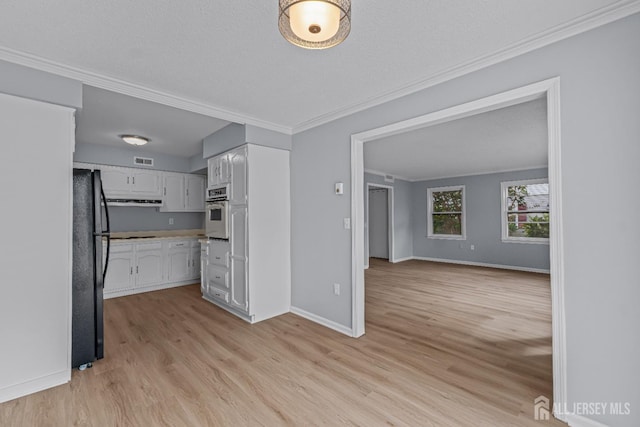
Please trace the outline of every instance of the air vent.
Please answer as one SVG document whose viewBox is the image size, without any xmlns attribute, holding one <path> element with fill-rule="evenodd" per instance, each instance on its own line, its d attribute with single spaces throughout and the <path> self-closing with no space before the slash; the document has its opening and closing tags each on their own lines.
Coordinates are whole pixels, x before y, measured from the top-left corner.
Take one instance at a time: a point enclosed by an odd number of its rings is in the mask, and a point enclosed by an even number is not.
<svg viewBox="0 0 640 427">
<path fill-rule="evenodd" d="M 393 183 L 395 179 L 392 175 L 385 175 L 384 178 L 385 182 L 388 182 Z"/>
<path fill-rule="evenodd" d="M 134 163 L 135 165 L 144 166 L 153 166 L 154 164 L 154 160 L 153 158 L 149 158 L 139 157 L 135 156 L 137 157 L 134 157 Z"/>
</svg>

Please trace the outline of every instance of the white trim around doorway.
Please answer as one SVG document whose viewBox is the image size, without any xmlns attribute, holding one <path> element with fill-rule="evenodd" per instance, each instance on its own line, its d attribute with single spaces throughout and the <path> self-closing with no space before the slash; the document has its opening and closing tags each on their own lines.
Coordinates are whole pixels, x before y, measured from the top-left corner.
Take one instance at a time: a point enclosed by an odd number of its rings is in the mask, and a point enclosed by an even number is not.
<svg viewBox="0 0 640 427">
<path fill-rule="evenodd" d="M 566 401 L 567 391 L 566 364 L 566 336 L 565 327 L 563 217 L 562 208 L 560 106 L 560 77 L 553 78 L 445 109 L 407 120 L 352 135 L 351 140 L 351 173 L 352 257 L 352 335 L 357 338 L 365 333 L 364 252 L 364 143 L 385 137 L 498 109 L 545 97 L 547 102 L 548 150 L 548 164 L 551 208 L 550 217 L 550 262 L 552 305 L 552 346 L 554 403 L 554 407 L 562 408 Z M 555 413 L 556 418 L 565 420 L 563 414 Z"/>
</svg>

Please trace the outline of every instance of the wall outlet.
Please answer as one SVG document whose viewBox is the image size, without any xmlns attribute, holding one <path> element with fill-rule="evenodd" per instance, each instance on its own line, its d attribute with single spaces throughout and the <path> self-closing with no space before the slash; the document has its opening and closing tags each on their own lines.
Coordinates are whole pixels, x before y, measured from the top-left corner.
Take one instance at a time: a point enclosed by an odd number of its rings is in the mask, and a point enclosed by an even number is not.
<svg viewBox="0 0 640 427">
<path fill-rule="evenodd" d="M 334 283 L 333 288 L 334 295 L 340 295 L 340 284 L 336 283 Z"/>
<path fill-rule="evenodd" d="M 351 222 L 350 218 L 344 218 L 343 225 L 344 225 L 344 229 L 350 229 L 351 227 Z"/>
<path fill-rule="evenodd" d="M 173 225 L 174 223 L 174 218 L 169 218 L 169 225 Z"/>
<path fill-rule="evenodd" d="M 470 250 L 473 251 L 475 250 L 475 245 L 471 244 L 473 245 L 470 245 Z"/>
</svg>

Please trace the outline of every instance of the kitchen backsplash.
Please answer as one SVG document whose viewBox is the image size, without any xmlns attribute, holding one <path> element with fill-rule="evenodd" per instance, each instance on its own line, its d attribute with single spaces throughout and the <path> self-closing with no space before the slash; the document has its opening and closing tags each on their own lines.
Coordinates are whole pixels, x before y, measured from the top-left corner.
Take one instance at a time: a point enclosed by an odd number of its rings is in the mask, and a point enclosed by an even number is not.
<svg viewBox="0 0 640 427">
<path fill-rule="evenodd" d="M 109 212 L 110 216 L 111 228 L 112 232 L 135 231 L 168 230 L 201 229 L 204 228 L 204 213 L 188 213 L 180 212 L 172 213 L 158 212 L 156 208 L 138 207 L 110 207 Z M 170 218 L 173 218 L 173 225 L 169 224 Z"/>
</svg>

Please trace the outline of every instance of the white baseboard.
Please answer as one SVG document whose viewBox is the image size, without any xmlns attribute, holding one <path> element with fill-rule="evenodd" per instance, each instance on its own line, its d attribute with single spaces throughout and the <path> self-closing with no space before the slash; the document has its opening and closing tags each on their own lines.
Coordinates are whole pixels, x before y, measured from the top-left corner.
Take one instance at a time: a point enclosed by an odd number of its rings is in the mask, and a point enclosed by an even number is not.
<svg viewBox="0 0 640 427">
<path fill-rule="evenodd" d="M 468 261 L 454 260 L 437 258 L 425 257 L 419 257 L 415 256 L 410 259 L 436 262 L 466 265 L 484 267 L 502 269 L 521 271 L 539 273 L 550 274 L 550 270 L 546 269 L 528 268 L 529 267 L 512 266 L 496 264 Z"/>
<path fill-rule="evenodd" d="M 566 414 L 565 419 L 570 427 L 608 427 L 607 425 L 585 417 L 580 415 L 570 414 Z"/>
<path fill-rule="evenodd" d="M 17 398 L 41 391 L 50 388 L 64 384 L 70 381 L 71 377 L 71 368 L 51 374 L 25 382 L 0 389 L 0 403 L 6 402 Z"/>
<path fill-rule="evenodd" d="M 407 261 L 414 259 L 416 259 L 412 256 L 408 256 L 410 257 L 396 258 L 391 261 L 393 263 L 397 263 Z"/>
<path fill-rule="evenodd" d="M 353 336 L 352 329 L 325 318 L 296 307 L 291 306 L 290 311 L 292 313 L 316 323 L 351 337 Z"/>
</svg>

